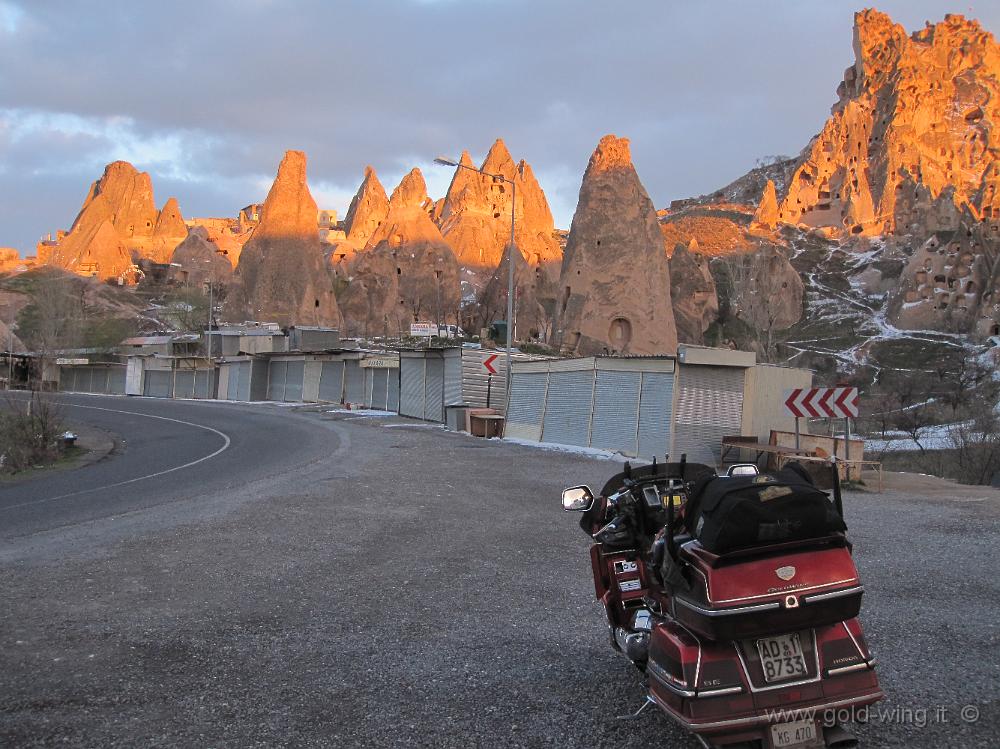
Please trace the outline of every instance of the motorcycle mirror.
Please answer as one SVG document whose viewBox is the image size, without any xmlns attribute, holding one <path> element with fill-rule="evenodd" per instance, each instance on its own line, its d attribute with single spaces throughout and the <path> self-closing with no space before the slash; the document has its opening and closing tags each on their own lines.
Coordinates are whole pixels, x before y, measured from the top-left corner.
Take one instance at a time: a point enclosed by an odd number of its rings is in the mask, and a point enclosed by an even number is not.
<svg viewBox="0 0 1000 749">
<path fill-rule="evenodd" d="M 563 490 L 562 495 L 562 504 L 564 511 L 575 512 L 584 512 L 590 510 L 594 501 L 594 497 L 589 487 L 585 485 L 572 487 Z"/>
<path fill-rule="evenodd" d="M 740 476 L 757 475 L 759 474 L 759 468 L 754 464 L 737 464 L 730 467 L 727 472 L 728 477 Z"/>
</svg>

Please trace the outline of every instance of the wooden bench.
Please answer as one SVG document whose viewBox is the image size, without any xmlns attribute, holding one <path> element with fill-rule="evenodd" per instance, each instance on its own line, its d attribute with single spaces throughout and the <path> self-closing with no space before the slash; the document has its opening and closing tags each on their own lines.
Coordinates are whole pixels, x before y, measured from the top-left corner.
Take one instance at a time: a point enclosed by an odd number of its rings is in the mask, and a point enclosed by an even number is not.
<svg viewBox="0 0 1000 749">
<path fill-rule="evenodd" d="M 727 461 L 727 457 L 734 448 L 738 450 L 744 449 L 755 453 L 755 458 L 752 462 L 759 463 L 765 455 L 774 456 L 780 467 L 781 461 L 794 457 L 815 456 L 812 452 L 791 447 L 764 443 L 760 443 L 755 437 L 733 436 L 723 437 L 720 461 L 724 465 Z"/>
</svg>

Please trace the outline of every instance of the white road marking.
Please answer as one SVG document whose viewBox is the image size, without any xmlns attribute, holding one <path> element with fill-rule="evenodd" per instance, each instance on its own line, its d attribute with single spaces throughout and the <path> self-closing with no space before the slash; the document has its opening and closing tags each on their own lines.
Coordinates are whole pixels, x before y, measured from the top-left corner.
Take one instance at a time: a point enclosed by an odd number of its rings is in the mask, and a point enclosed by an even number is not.
<svg viewBox="0 0 1000 749">
<path fill-rule="evenodd" d="M 184 464 L 142 476 L 110 484 L 52 497 L 1 507 L 0 511 L 20 508 L 94 492 L 126 485 L 160 476 L 194 466 L 217 456 L 229 448 L 231 443 L 230 437 L 221 431 L 211 427 L 178 419 L 137 412 L 67 403 L 60 401 L 59 405 L 64 406 L 125 414 L 172 422 L 210 431 L 223 438 L 224 444 L 217 450 L 210 454 Z"/>
</svg>

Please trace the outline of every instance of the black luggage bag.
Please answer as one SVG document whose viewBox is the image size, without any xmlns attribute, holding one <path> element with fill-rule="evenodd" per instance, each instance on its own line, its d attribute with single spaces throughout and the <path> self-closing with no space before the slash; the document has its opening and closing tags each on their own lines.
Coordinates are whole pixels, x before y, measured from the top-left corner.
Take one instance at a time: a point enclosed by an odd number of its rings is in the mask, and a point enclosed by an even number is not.
<svg viewBox="0 0 1000 749">
<path fill-rule="evenodd" d="M 826 493 L 815 487 L 805 472 L 799 466 L 792 464 L 780 471 L 753 476 L 707 477 L 696 483 L 686 513 L 687 528 L 706 550 L 717 555 L 748 547 L 816 538 L 847 530 L 846 526 Z"/>
</svg>

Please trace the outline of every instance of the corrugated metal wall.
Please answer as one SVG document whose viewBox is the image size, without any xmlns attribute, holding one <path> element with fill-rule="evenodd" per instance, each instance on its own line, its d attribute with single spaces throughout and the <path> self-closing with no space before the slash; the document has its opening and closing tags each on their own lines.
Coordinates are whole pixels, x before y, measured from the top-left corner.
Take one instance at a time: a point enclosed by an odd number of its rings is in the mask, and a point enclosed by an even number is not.
<svg viewBox="0 0 1000 749">
<path fill-rule="evenodd" d="M 675 419 L 674 443 L 671 452 L 676 458 L 686 452 L 689 461 L 714 464 L 718 462 L 721 450 L 721 441 L 723 436 L 740 434 L 745 374 L 746 369 L 739 367 L 717 367 L 702 365 L 682 366 L 679 375 L 679 389 Z"/>
<path fill-rule="evenodd" d="M 594 383 L 594 369 L 579 371 L 550 372 L 546 408 L 543 421 L 542 440 L 562 444 L 584 446 L 590 446 L 590 422 Z"/>
</svg>

